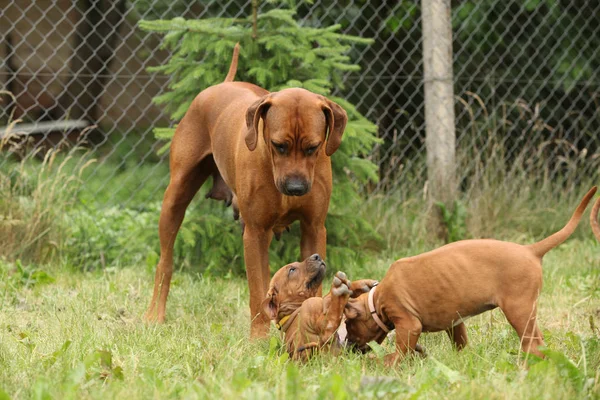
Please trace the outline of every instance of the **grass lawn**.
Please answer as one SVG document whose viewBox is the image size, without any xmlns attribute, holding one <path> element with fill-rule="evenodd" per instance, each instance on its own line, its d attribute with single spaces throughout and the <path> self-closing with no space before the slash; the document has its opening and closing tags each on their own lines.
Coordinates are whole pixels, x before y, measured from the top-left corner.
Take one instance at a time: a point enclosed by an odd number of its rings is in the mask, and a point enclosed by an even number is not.
<svg viewBox="0 0 600 400">
<path fill-rule="evenodd" d="M 519 340 L 499 309 L 466 321 L 470 342 L 463 352 L 454 352 L 445 333 L 424 334 L 419 342 L 427 348 L 428 358 L 410 358 L 396 368 L 384 368 L 380 358 L 348 353 L 336 358 L 321 354 L 303 365 L 289 361 L 274 327 L 269 340 L 249 341 L 249 318 L 247 285 L 243 277 L 206 278 L 183 272 L 176 273 L 168 305 L 168 322 L 163 325 L 147 325 L 140 319 L 150 298 L 154 272 L 144 265 L 85 273 L 59 266 L 38 269 L 0 262 L 0 398 L 119 398 L 132 399 L 163 398 L 453 398 L 600 398 L 600 247 L 590 236 L 585 239 L 572 239 L 549 253 L 544 259 L 544 286 L 539 305 L 539 320 L 549 351 L 549 357 L 526 368 L 525 358 L 519 351 Z M 326 289 L 335 270 L 344 270 L 353 278 L 381 278 L 394 258 L 423 250 L 403 249 L 402 254 L 374 256 L 365 268 L 354 265 L 328 265 Z M 389 337 L 374 353 L 380 356 L 393 348 Z M 583 223 L 579 229 L 590 229 Z"/>
</svg>

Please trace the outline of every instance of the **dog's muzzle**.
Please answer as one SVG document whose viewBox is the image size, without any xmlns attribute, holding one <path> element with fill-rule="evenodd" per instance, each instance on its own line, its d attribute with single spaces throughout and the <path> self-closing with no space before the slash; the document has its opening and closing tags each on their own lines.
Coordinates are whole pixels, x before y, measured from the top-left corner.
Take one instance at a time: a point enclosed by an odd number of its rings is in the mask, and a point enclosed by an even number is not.
<svg viewBox="0 0 600 400">
<path fill-rule="evenodd" d="M 319 254 L 312 254 L 307 261 L 309 270 L 310 270 L 312 275 L 311 279 L 307 282 L 307 287 L 310 288 L 320 285 L 325 277 L 326 265 L 322 258 L 321 258 Z"/>
<path fill-rule="evenodd" d="M 286 178 L 281 186 L 282 193 L 289 196 L 300 196 L 304 195 L 310 191 L 310 184 L 304 179 L 296 177 L 289 177 L 291 178 Z"/>
</svg>

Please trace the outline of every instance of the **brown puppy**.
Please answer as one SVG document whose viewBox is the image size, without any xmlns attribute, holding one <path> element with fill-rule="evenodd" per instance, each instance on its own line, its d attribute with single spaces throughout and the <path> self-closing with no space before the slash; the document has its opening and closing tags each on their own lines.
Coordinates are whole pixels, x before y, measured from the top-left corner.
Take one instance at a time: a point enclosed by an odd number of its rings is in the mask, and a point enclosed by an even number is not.
<svg viewBox="0 0 600 400">
<path fill-rule="evenodd" d="M 453 243 L 423 254 L 398 260 L 392 265 L 379 285 L 370 292 L 348 302 L 345 312 L 348 342 L 355 345 L 362 351 L 368 350 L 367 342 L 374 341 L 381 343 L 391 328 L 396 330 L 396 353 L 386 356 L 386 364 L 393 364 L 410 350 L 414 350 L 421 332 L 446 331 L 458 350 L 467 344 L 466 328 L 463 321 L 467 318 L 497 307 L 501 308 L 509 322 L 518 333 L 523 351 L 542 356 L 538 348 L 545 344 L 536 322 L 537 300 L 542 287 L 542 270 L 541 261 L 544 254 L 567 239 L 577 226 L 585 209 L 596 190 L 595 186 L 585 196 L 566 226 L 558 232 L 539 242 L 529 245 L 524 245 L 494 240 L 466 240 Z M 368 304 L 372 296 L 372 306 Z"/>
<path fill-rule="evenodd" d="M 367 280 L 349 282 L 344 272 L 338 272 L 334 277 L 330 293 L 322 298 L 317 296 L 317 287 L 320 286 L 325 274 L 326 265 L 317 253 L 302 262 L 298 262 L 287 265 L 278 270 L 272 278 L 267 296 L 262 304 L 264 311 L 282 332 L 285 336 L 285 341 L 288 352 L 293 359 L 306 360 L 313 349 L 320 349 L 330 351 L 337 351 L 340 347 L 335 335 L 341 323 L 345 306 L 350 296 L 355 296 L 369 291 L 377 281 Z"/>
<path fill-rule="evenodd" d="M 232 82 L 236 71 L 238 49 L 236 45 L 229 73 L 224 83 L 207 88 L 196 97 L 178 126 L 172 141 L 170 153 L 170 182 L 164 196 L 159 225 L 161 256 L 156 272 L 153 296 L 145 318 L 163 323 L 173 267 L 173 245 L 188 205 L 203 183 L 212 175 L 213 185 L 207 196 L 234 205 L 235 214 L 243 219 L 244 256 L 250 293 L 251 333 L 253 337 L 267 335 L 269 319 L 260 312 L 261 301 L 267 291 L 270 275 L 268 257 L 268 249 L 274 233 L 278 235 L 295 220 L 301 220 L 301 256 L 305 258 L 316 252 L 325 256 L 326 246 L 325 222 L 332 186 L 332 173 L 330 157 L 339 147 L 348 116 L 340 106 L 324 97 L 302 89 L 287 89 L 273 93 L 249 83 Z"/>
<path fill-rule="evenodd" d="M 594 236 L 596 237 L 599 242 L 600 240 L 600 225 L 598 221 L 598 216 L 600 208 L 600 198 L 598 198 L 594 204 L 590 214 L 590 222 Z"/>
</svg>

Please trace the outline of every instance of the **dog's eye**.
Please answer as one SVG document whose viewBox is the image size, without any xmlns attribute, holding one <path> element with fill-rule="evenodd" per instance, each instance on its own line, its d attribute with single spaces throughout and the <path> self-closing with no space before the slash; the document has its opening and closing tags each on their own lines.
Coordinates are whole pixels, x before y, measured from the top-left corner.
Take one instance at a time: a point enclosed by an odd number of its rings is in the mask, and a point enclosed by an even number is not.
<svg viewBox="0 0 600 400">
<path fill-rule="evenodd" d="M 278 153 L 283 154 L 285 154 L 287 150 L 287 145 L 285 144 L 278 143 L 271 141 L 272 144 Z"/>
<path fill-rule="evenodd" d="M 317 146 L 313 146 L 305 150 L 305 152 L 307 155 L 311 155 L 315 153 L 319 146 L 320 145 L 315 145 Z"/>
<path fill-rule="evenodd" d="M 296 271 L 296 269 L 297 268 L 293 267 L 291 268 L 290 268 L 288 272 L 288 276 L 292 274 L 292 273 Z"/>
</svg>

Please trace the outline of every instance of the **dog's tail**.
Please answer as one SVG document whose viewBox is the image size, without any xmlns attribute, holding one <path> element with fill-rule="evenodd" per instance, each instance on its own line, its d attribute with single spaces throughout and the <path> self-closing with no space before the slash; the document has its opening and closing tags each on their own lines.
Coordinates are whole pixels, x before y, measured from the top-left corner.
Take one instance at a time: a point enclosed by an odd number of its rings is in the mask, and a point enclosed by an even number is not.
<svg viewBox="0 0 600 400">
<path fill-rule="evenodd" d="M 598 198 L 595 203 L 592 209 L 590 216 L 590 222 L 594 236 L 598 239 L 596 240 L 600 241 L 600 225 L 598 221 L 598 215 L 600 208 L 600 198 Z"/>
<path fill-rule="evenodd" d="M 240 47 L 239 42 L 234 46 L 232 58 L 229 70 L 224 82 L 231 82 L 234 80 L 237 70 L 239 51 Z"/>
<path fill-rule="evenodd" d="M 597 189 L 597 186 L 593 186 L 584 197 L 568 222 L 561 230 L 546 238 L 538 242 L 528 246 L 533 252 L 536 255 L 541 258 L 550 250 L 565 241 L 574 231 L 580 221 L 583 213 Z"/>
</svg>

